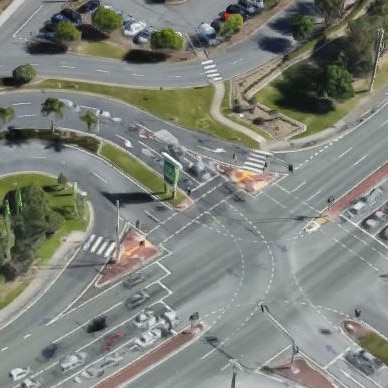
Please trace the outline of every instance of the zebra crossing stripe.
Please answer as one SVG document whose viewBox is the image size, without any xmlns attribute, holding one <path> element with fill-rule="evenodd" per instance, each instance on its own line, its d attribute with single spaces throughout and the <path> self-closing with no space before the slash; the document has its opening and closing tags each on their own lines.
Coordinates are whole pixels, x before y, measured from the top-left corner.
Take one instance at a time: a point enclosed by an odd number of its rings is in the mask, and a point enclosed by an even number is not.
<svg viewBox="0 0 388 388">
<path fill-rule="evenodd" d="M 104 251 L 106 247 L 109 243 L 109 240 L 105 240 L 98 250 L 97 253 L 97 255 L 101 255 Z"/>
<path fill-rule="evenodd" d="M 263 173 L 263 169 L 258 168 L 244 165 L 243 168 L 246 170 L 259 173 Z"/>
<path fill-rule="evenodd" d="M 115 249 L 115 242 L 112 242 L 108 249 L 106 251 L 104 255 L 105 258 L 109 257 L 113 252 Z"/>
<path fill-rule="evenodd" d="M 213 60 L 211 59 L 203 61 L 200 63 L 203 65 L 205 65 L 213 63 Z"/>
<path fill-rule="evenodd" d="M 210 69 L 216 68 L 216 65 L 215 64 L 211 64 L 211 65 L 204 66 L 204 68 L 205 70 Z"/>
<path fill-rule="evenodd" d="M 91 244 L 96 236 L 95 234 L 92 234 L 87 240 L 83 246 L 83 250 L 87 250 L 89 249 Z"/>
<path fill-rule="evenodd" d="M 244 166 L 251 166 L 259 168 L 264 168 L 265 164 L 265 162 L 254 162 L 256 163 L 250 162 L 246 162 L 245 161 Z"/>
<path fill-rule="evenodd" d="M 213 78 L 213 80 L 214 82 L 219 81 L 223 80 L 222 79 L 222 77 L 217 77 Z"/>
<path fill-rule="evenodd" d="M 273 156 L 273 154 L 269 152 L 260 150 L 258 149 L 254 149 L 251 153 L 252 156 L 252 153 L 260 155 L 269 156 Z"/>
<path fill-rule="evenodd" d="M 100 236 L 101 237 L 98 237 L 96 241 L 90 250 L 90 252 L 94 253 L 97 248 L 100 244 L 101 242 L 104 238 Z"/>
<path fill-rule="evenodd" d="M 206 70 L 205 74 L 206 73 L 207 74 L 214 73 L 218 71 L 217 69 L 209 69 L 211 70 Z"/>
</svg>

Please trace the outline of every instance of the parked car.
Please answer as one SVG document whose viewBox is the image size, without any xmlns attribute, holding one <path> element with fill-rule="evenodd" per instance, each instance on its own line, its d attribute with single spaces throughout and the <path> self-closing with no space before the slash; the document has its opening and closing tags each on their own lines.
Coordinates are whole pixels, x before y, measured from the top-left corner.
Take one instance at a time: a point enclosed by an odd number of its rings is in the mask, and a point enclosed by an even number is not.
<svg viewBox="0 0 388 388">
<path fill-rule="evenodd" d="M 127 15 L 123 17 L 123 26 L 125 27 L 129 27 L 131 23 L 135 22 L 135 21 L 134 17 L 130 15 Z"/>
<path fill-rule="evenodd" d="M 39 33 L 37 36 L 38 39 L 45 40 L 53 42 L 57 41 L 56 40 L 54 33 L 55 32 L 42 32 L 44 33 Z"/>
<path fill-rule="evenodd" d="M 135 44 L 142 45 L 149 43 L 151 37 L 153 33 L 154 33 L 157 31 L 154 27 L 150 26 L 148 26 L 142 31 L 134 37 L 134 40 L 133 40 Z"/>
<path fill-rule="evenodd" d="M 59 365 L 62 371 L 65 372 L 73 369 L 84 364 L 87 358 L 87 353 L 83 352 L 79 352 L 72 354 L 65 357 L 60 361 Z"/>
<path fill-rule="evenodd" d="M 369 353 L 362 349 L 355 351 L 348 351 L 345 355 L 345 359 L 350 363 L 367 375 L 371 375 L 378 369 L 382 366 L 381 361 L 376 358 Z"/>
<path fill-rule="evenodd" d="M 141 290 L 140 292 L 134 295 L 126 300 L 126 306 L 129 308 L 133 309 L 138 307 L 145 303 L 149 298 L 150 300 L 150 295 L 145 290 Z"/>
<path fill-rule="evenodd" d="M 102 317 L 98 317 L 89 322 L 89 323 L 86 330 L 88 334 L 89 333 L 92 333 L 98 331 L 104 330 L 107 326 L 106 320 L 106 316 L 100 316 Z"/>
<path fill-rule="evenodd" d="M 173 328 L 179 323 L 179 319 L 175 311 L 167 311 L 162 314 L 161 314 L 159 322 L 160 326 L 158 324 L 158 327 L 162 327 L 164 330 L 169 331 Z"/>
<path fill-rule="evenodd" d="M 89 1 L 78 8 L 78 12 L 81 13 L 87 13 L 95 11 L 101 4 L 102 3 L 98 0 L 91 0 Z"/>
<path fill-rule="evenodd" d="M 138 272 L 131 275 L 124 280 L 122 284 L 123 284 L 124 288 L 130 289 L 134 287 L 136 285 L 144 281 L 146 278 L 145 274 L 141 272 Z"/>
<path fill-rule="evenodd" d="M 220 18 L 217 18 L 213 20 L 210 25 L 215 30 L 217 34 L 220 32 L 223 22 L 224 21 Z"/>
<path fill-rule="evenodd" d="M 136 316 L 133 322 L 136 327 L 142 329 L 146 329 L 146 330 L 150 329 L 155 326 L 157 322 L 157 318 L 152 310 L 145 310 Z"/>
<path fill-rule="evenodd" d="M 240 14 L 243 18 L 245 21 L 248 16 L 247 12 L 244 9 L 244 8 L 236 4 L 230 4 L 226 9 L 226 13 L 233 14 Z"/>
<path fill-rule="evenodd" d="M 157 340 L 161 338 L 162 334 L 161 330 L 159 329 L 152 329 L 149 331 L 144 333 L 135 339 L 134 344 L 142 348 L 148 348 L 152 346 Z"/>
<path fill-rule="evenodd" d="M 136 21 L 138 22 L 134 22 L 129 25 L 128 29 L 124 29 L 123 34 L 128 37 L 133 37 L 137 35 L 139 33 L 146 28 L 147 24 L 143 21 Z"/>
<path fill-rule="evenodd" d="M 120 331 L 119 332 L 113 333 L 108 336 L 105 340 L 103 347 L 103 350 L 106 351 L 110 350 L 116 342 L 118 342 L 123 339 L 125 335 L 124 332 Z"/>
<path fill-rule="evenodd" d="M 247 8 L 251 7 L 255 8 L 256 12 L 261 11 L 263 8 L 264 10 L 264 4 L 263 0 L 239 0 L 237 4 L 245 8 Z"/>
<path fill-rule="evenodd" d="M 51 21 L 49 21 L 45 23 L 41 30 L 41 32 L 55 32 L 58 26 L 58 24 L 56 23 L 51 23 Z"/>
<path fill-rule="evenodd" d="M 61 14 L 62 13 L 57 13 L 56 15 L 55 13 L 51 19 L 51 23 L 54 24 L 58 24 L 60 22 L 70 21 L 71 23 L 71 20 L 67 17 Z"/>
<path fill-rule="evenodd" d="M 61 10 L 60 14 L 66 17 L 73 23 L 77 24 L 81 24 L 82 22 L 82 18 L 81 14 L 72 9 L 66 8 L 62 10 Z"/>
<path fill-rule="evenodd" d="M 58 349 L 58 345 L 54 343 L 53 343 L 49 345 L 42 350 L 42 354 L 44 358 L 49 359 L 53 358 L 55 355 Z"/>
<path fill-rule="evenodd" d="M 9 373 L 10 378 L 14 381 L 18 381 L 23 379 L 30 373 L 30 369 L 29 367 L 25 368 L 21 368 L 19 367 L 11 370 Z"/>
</svg>

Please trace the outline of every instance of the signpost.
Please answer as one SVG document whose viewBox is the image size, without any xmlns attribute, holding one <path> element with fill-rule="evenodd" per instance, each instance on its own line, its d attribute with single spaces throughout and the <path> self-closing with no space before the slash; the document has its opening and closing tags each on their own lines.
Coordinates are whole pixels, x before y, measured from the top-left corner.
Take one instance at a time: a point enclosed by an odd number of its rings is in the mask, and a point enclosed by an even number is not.
<svg viewBox="0 0 388 388">
<path fill-rule="evenodd" d="M 182 170 L 183 166 L 176 160 L 166 153 L 164 152 L 161 153 L 164 159 L 164 177 L 165 187 L 166 189 L 166 184 L 169 184 L 173 189 L 173 198 L 175 198 L 177 187 L 177 186 L 179 179 L 179 171 Z"/>
</svg>

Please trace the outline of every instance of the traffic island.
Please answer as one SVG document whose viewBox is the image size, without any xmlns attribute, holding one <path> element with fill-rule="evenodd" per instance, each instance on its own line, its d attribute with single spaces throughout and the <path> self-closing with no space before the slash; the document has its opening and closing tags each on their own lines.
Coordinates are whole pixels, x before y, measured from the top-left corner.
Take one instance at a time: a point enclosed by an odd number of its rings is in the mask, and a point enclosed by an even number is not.
<svg viewBox="0 0 388 388">
<path fill-rule="evenodd" d="M 217 171 L 225 176 L 240 187 L 249 193 L 253 195 L 257 194 L 261 190 L 270 184 L 276 178 L 273 174 L 265 173 L 257 173 L 245 170 L 240 169 L 231 165 L 223 164 L 217 164 L 216 167 Z"/>
<path fill-rule="evenodd" d="M 292 363 L 288 362 L 275 367 L 270 367 L 269 370 L 274 373 L 296 383 L 301 384 L 307 387 L 314 388 L 335 388 L 335 385 L 324 374 L 324 372 L 313 367 L 304 359 L 301 357 L 297 357 Z"/>
<path fill-rule="evenodd" d="M 146 239 L 144 235 L 135 230 L 130 230 L 124 237 L 120 245 L 120 253 L 116 262 L 112 259 L 105 265 L 95 283 L 96 288 L 103 287 L 114 282 L 148 264 L 161 254 L 160 249 L 152 245 L 152 243 Z"/>
<path fill-rule="evenodd" d="M 209 326 L 202 322 L 200 322 L 192 328 L 184 330 L 175 335 L 171 338 L 164 342 L 156 348 L 150 351 L 128 365 L 122 368 L 115 373 L 107 377 L 101 382 L 94 385 L 93 388 L 107 388 L 118 387 L 133 380 L 137 377 L 152 369 L 162 363 L 166 359 L 176 354 L 188 346 L 203 335 L 209 328 Z"/>
</svg>

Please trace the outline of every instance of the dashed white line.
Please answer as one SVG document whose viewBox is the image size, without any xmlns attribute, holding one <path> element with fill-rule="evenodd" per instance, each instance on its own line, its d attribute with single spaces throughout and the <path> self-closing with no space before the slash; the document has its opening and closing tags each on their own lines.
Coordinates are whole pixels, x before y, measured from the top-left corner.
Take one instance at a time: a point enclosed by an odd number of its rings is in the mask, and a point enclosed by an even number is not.
<svg viewBox="0 0 388 388">
<path fill-rule="evenodd" d="M 62 65 L 59 67 L 64 68 L 74 69 L 77 67 L 73 66 L 66 65 Z M 97 71 L 99 71 L 98 69 Z"/>
<path fill-rule="evenodd" d="M 8 349 L 8 347 L 3 347 L 1 350 L 2 352 Z"/>
<path fill-rule="evenodd" d="M 30 117 L 34 117 L 37 115 L 35 114 L 27 114 L 23 115 L 17 116 L 17 118 L 23 118 Z"/>
<path fill-rule="evenodd" d="M 321 190 L 318 191 L 312 195 L 308 198 L 307 197 L 306 201 L 309 201 L 314 198 L 321 193 Z"/>
<path fill-rule="evenodd" d="M 353 164 L 353 166 L 356 166 L 357 165 L 364 160 L 367 156 L 368 155 L 364 155 L 364 156 L 360 158 L 360 159 Z"/>
<path fill-rule="evenodd" d="M 216 350 L 215 348 L 211 350 L 200 358 L 202 360 L 206 359 L 207 357 L 216 351 Z"/>
<path fill-rule="evenodd" d="M 97 173 L 95 172 L 91 173 L 103 182 L 106 183 L 108 183 L 108 181 Z"/>
<path fill-rule="evenodd" d="M 144 77 L 144 75 L 135 73 L 134 73 L 131 75 L 138 77 Z"/>
<path fill-rule="evenodd" d="M 23 339 L 26 339 L 30 337 L 32 335 L 29 333 L 25 335 L 24 334 Z"/>
<path fill-rule="evenodd" d="M 352 147 L 349 147 L 349 148 L 338 156 L 338 158 L 341 158 L 346 155 L 346 154 L 352 150 Z"/>
<path fill-rule="evenodd" d="M 306 184 L 306 181 L 301 182 L 296 188 L 295 188 L 291 191 L 292 193 L 296 191 L 302 187 Z"/>
<path fill-rule="evenodd" d="M 95 71 L 103 73 L 109 73 L 109 71 L 108 70 L 104 70 L 98 69 Z"/>
<path fill-rule="evenodd" d="M 173 75 L 169 76 L 169 78 L 182 78 L 182 76 L 180 75 Z"/>
<path fill-rule="evenodd" d="M 29 105 L 32 103 L 30 102 L 21 102 L 17 103 L 14 103 L 11 105 L 16 106 L 25 105 Z"/>
</svg>

